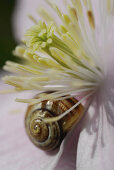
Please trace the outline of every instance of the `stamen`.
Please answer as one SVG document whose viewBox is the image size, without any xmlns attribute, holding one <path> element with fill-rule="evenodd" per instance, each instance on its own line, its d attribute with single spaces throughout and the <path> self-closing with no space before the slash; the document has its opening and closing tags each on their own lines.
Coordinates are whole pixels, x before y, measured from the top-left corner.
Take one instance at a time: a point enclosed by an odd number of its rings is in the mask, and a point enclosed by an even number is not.
<svg viewBox="0 0 114 170">
<path fill-rule="evenodd" d="M 51 0 L 46 0 L 53 9 L 58 15 L 62 22 L 61 29 L 57 24 L 53 17 L 52 18 L 45 9 L 40 11 L 43 18 L 48 21 L 54 21 L 47 23 L 41 21 L 37 22 L 35 18 L 30 15 L 29 18 L 36 24 L 26 32 L 25 39 L 23 42 L 24 44 L 16 48 L 14 54 L 22 58 L 24 62 L 22 64 L 18 64 L 13 62 L 7 62 L 4 68 L 5 69 L 14 73 L 14 74 L 18 73 L 20 76 L 9 76 L 4 78 L 4 82 L 15 87 L 15 89 L 10 91 L 4 91 L 4 93 L 11 92 L 30 90 L 36 90 L 44 92 L 47 90 L 54 91 L 53 93 L 43 96 L 40 95 L 38 99 L 16 99 L 16 101 L 25 103 L 36 104 L 45 100 L 62 100 L 75 96 L 82 94 L 83 98 L 71 108 L 65 112 L 63 114 L 53 118 L 46 118 L 44 122 L 50 123 L 61 119 L 81 103 L 94 93 L 104 77 L 102 64 L 99 62 L 101 54 L 99 49 L 97 49 L 97 44 L 96 33 L 95 24 L 96 14 L 91 0 L 71 0 L 73 6 L 69 5 L 68 10 L 69 13 L 67 15 L 62 13 L 58 6 L 50 1 Z M 104 23 L 107 12 L 104 17 L 104 14 L 108 8 L 111 14 L 114 6 L 113 0 L 108 0 L 104 2 L 106 3 L 101 2 L 102 6 L 101 15 L 103 11 L 104 18 L 102 23 Z M 86 22 L 84 22 L 88 20 L 88 26 Z M 105 5 L 105 11 L 103 9 Z M 86 17 L 85 12 L 87 12 Z"/>
<path fill-rule="evenodd" d="M 93 91 L 84 97 L 72 107 L 70 109 L 63 113 L 59 116 L 54 117 L 50 118 L 47 118 L 43 119 L 44 122 L 49 123 L 55 122 L 60 120 L 61 119 L 74 109 L 81 103 L 84 101 L 94 93 Z"/>
<path fill-rule="evenodd" d="M 16 102 L 27 103 L 33 103 L 31 102 L 35 101 L 39 99 L 20 99 L 16 98 L 15 100 Z"/>
<path fill-rule="evenodd" d="M 38 22 L 32 15 L 28 15 L 29 19 L 35 23 L 36 25 Z"/>
<path fill-rule="evenodd" d="M 16 89 L 9 89 L 7 90 L 0 90 L 0 94 L 6 94 L 18 92 L 17 91 Z"/>
</svg>

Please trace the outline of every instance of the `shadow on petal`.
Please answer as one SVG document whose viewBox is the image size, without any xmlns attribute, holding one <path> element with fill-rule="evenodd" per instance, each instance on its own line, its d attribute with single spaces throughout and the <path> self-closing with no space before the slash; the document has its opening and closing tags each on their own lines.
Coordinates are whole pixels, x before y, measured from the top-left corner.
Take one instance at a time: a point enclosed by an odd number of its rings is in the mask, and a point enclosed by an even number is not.
<svg viewBox="0 0 114 170">
<path fill-rule="evenodd" d="M 77 147 L 78 141 L 80 133 L 82 126 L 82 121 L 80 121 L 67 135 L 63 142 L 62 143 L 60 147 L 60 151 L 59 152 L 61 153 L 57 163 L 54 169 L 55 170 L 75 170 L 76 168 L 76 163 Z"/>
<path fill-rule="evenodd" d="M 114 93 L 114 80 L 113 78 L 109 79 L 110 78 L 109 76 L 105 83 L 102 87 L 94 97 L 94 99 L 88 111 L 88 113 L 83 121 L 83 129 L 80 135 L 78 144 L 77 155 L 78 155 L 77 160 L 77 169 L 80 170 L 86 170 L 90 169 L 94 170 L 98 169 L 102 170 L 106 170 L 108 169 L 113 170 L 114 154 L 113 150 L 114 150 L 114 101 L 114 97 L 113 99 Z"/>
</svg>

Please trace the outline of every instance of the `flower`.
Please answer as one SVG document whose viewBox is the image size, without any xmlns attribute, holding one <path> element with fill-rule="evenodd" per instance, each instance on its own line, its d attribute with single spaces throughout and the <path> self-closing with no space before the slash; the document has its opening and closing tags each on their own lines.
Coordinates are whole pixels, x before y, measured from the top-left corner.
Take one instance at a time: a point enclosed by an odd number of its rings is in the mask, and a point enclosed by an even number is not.
<svg viewBox="0 0 114 170">
<path fill-rule="evenodd" d="M 33 90 L 47 91 L 48 90 L 55 91 L 50 94 L 43 96 L 39 99 L 16 99 L 17 101 L 34 104 L 42 101 L 46 99 L 58 100 L 66 98 L 65 95 L 77 96 L 82 96 L 81 100 L 71 108 L 60 116 L 44 120 L 47 122 L 51 122 L 59 120 L 66 115 L 80 103 L 86 100 L 88 101 L 87 109 L 89 106 L 90 116 L 86 115 L 85 128 L 80 135 L 77 158 L 77 169 L 101 169 L 108 168 L 108 164 L 112 170 L 113 153 L 111 153 L 110 160 L 104 161 L 102 167 L 97 156 L 103 154 L 106 160 L 108 157 L 108 151 L 111 152 L 113 131 L 114 119 L 114 115 L 113 111 L 114 105 L 113 95 L 114 91 L 114 75 L 113 70 L 114 57 L 113 44 L 114 42 L 113 37 L 114 25 L 113 21 L 114 17 L 114 0 L 95 0 L 97 1 L 90 0 L 86 1 L 78 0 L 72 0 L 69 2 L 65 1 L 68 5 L 68 13 L 64 15 L 56 4 L 48 0 L 47 2 L 58 15 L 63 24 L 58 26 L 55 19 L 45 10 L 39 12 L 46 22 L 42 21 L 38 22 L 32 17 L 32 19 L 35 23 L 35 25 L 29 29 L 26 33 L 22 44 L 16 48 L 14 53 L 24 59 L 24 63 L 20 64 L 7 61 L 5 68 L 4 69 L 18 74 L 18 76 L 5 76 L 3 79 L 6 83 L 14 86 L 14 92 Z M 86 143 L 89 138 L 91 139 L 88 143 L 86 147 L 83 148 L 83 142 Z M 90 161 L 87 164 L 86 154 Z M 83 153 L 83 150 L 85 150 L 85 156 Z M 90 150 L 86 150 L 90 146 Z M 91 138 L 92 134 L 94 138 Z"/>
</svg>

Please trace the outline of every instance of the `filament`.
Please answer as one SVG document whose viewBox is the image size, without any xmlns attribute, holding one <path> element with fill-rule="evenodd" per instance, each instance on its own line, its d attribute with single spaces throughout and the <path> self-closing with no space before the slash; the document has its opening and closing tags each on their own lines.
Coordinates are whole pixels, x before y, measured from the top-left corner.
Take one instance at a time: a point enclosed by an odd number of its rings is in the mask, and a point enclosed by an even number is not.
<svg viewBox="0 0 114 170">
<path fill-rule="evenodd" d="M 44 118 L 43 121 L 47 123 L 50 123 L 58 121 L 61 119 L 74 109 L 80 104 L 93 94 L 94 92 L 93 91 L 84 97 L 78 102 L 68 110 L 63 113 L 59 116 L 54 117 L 50 118 Z"/>
</svg>

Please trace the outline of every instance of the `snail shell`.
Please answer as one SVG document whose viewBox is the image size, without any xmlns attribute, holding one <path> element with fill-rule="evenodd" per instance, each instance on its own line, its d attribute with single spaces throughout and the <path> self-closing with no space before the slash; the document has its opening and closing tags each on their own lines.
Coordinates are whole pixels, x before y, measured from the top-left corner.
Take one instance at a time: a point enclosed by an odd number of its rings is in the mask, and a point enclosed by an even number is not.
<svg viewBox="0 0 114 170">
<path fill-rule="evenodd" d="M 70 98 L 68 99 L 67 99 L 59 101 L 54 101 L 46 100 L 40 103 L 32 105 L 29 105 L 26 113 L 25 120 L 25 125 L 26 131 L 31 141 L 38 147 L 43 150 L 49 151 L 54 149 L 58 146 L 59 146 L 61 142 L 65 136 L 71 129 L 74 125 L 78 123 L 81 118 L 82 117 L 84 108 L 83 107 L 81 103 L 79 106 L 74 109 L 67 115 L 60 120 L 61 121 L 50 123 L 45 123 L 43 120 L 43 118 L 52 117 L 57 116 L 61 114 L 72 107 L 72 106 L 78 102 L 75 98 Z M 34 97 L 36 98 L 37 97 L 38 99 L 38 96 Z"/>
</svg>

